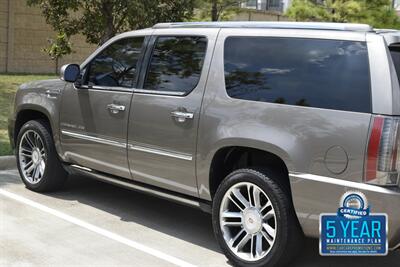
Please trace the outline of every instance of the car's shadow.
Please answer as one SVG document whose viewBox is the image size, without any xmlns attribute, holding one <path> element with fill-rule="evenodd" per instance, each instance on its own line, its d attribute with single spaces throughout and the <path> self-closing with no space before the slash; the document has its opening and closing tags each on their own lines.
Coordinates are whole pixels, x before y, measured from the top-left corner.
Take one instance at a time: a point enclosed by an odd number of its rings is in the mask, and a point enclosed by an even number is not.
<svg viewBox="0 0 400 267">
<path fill-rule="evenodd" d="M 84 177 L 70 177 L 64 190 L 60 192 L 48 194 L 50 196 L 62 199 L 76 201 L 96 208 L 117 216 L 123 221 L 136 223 L 203 247 L 220 253 L 220 250 L 213 234 L 211 219 L 211 215 L 197 210 L 151 196 L 121 188 Z M 333 266 L 337 267 L 346 266 L 358 267 L 359 266 L 399 266 L 400 262 L 400 251 L 390 253 L 387 257 L 323 257 L 319 256 L 318 247 L 318 240 L 314 239 L 306 239 L 304 247 L 299 256 L 291 266 L 297 267 L 324 266 Z"/>
</svg>

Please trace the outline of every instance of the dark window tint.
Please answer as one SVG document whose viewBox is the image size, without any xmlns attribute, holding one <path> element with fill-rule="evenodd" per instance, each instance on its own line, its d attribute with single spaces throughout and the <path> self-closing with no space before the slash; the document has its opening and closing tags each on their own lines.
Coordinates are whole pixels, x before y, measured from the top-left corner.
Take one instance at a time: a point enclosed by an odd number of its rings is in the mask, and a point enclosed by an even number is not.
<svg viewBox="0 0 400 267">
<path fill-rule="evenodd" d="M 88 69 L 86 84 L 89 85 L 93 85 L 111 87 L 133 87 L 136 79 L 138 61 L 142 48 L 144 37 L 122 39 L 110 45 L 93 59 Z"/>
<path fill-rule="evenodd" d="M 395 66 L 396 72 L 399 80 L 400 82 L 400 45 L 398 45 L 390 47 L 390 51 L 392 56 L 393 62 Z"/>
<path fill-rule="evenodd" d="M 371 112 L 369 65 L 366 44 L 361 42 L 309 39 L 255 37 L 251 38 L 239 37 L 232 37 L 225 40 L 225 79 L 227 92 L 231 97 L 249 100 L 341 110 L 363 112 Z"/>
<path fill-rule="evenodd" d="M 205 37 L 158 37 L 154 48 L 144 87 L 144 89 L 162 91 L 189 92 L 195 88 L 200 78 L 202 68 L 207 46 L 207 41 Z"/>
</svg>

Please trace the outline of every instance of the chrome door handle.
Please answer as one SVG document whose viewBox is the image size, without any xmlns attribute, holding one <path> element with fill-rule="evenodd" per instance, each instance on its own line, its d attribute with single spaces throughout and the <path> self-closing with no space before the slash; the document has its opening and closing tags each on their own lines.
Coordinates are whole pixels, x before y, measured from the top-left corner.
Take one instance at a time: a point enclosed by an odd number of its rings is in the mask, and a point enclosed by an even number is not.
<svg viewBox="0 0 400 267">
<path fill-rule="evenodd" d="M 193 119 L 194 115 L 194 113 L 182 111 L 173 111 L 172 113 L 171 111 L 171 116 L 176 119 L 176 121 L 180 122 L 184 122 L 189 119 Z"/>
<path fill-rule="evenodd" d="M 108 106 L 107 104 L 107 109 L 110 110 L 111 113 L 116 114 L 120 112 L 121 111 L 125 111 L 126 107 L 122 105 L 113 104 L 109 104 Z"/>
</svg>

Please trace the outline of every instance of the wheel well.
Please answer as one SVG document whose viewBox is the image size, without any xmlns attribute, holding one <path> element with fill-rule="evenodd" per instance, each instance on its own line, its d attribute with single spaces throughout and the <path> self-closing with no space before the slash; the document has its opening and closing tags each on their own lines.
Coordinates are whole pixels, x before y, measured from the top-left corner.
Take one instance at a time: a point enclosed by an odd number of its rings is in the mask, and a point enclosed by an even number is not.
<svg viewBox="0 0 400 267">
<path fill-rule="evenodd" d="M 39 111 L 33 110 L 23 110 L 18 113 L 15 123 L 14 134 L 14 144 L 16 144 L 18 135 L 20 130 L 25 123 L 31 120 L 38 120 L 38 119 L 46 121 L 50 127 L 50 122 L 47 116 L 43 113 Z"/>
<path fill-rule="evenodd" d="M 221 149 L 215 154 L 211 164 L 209 180 L 210 190 L 211 196 L 213 197 L 219 185 L 226 176 L 233 171 L 238 169 L 247 168 L 267 169 L 278 176 L 284 178 L 278 181 L 291 196 L 290 184 L 287 166 L 281 158 L 269 152 L 253 148 L 245 147 L 227 147 Z"/>
</svg>

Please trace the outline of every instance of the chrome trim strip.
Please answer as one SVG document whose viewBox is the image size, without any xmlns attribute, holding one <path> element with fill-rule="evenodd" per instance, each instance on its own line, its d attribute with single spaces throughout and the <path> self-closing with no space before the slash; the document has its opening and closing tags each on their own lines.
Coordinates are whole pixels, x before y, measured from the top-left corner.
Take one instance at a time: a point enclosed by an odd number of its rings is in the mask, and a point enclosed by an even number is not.
<svg viewBox="0 0 400 267">
<path fill-rule="evenodd" d="M 201 205 L 199 201 L 193 200 L 183 197 L 166 192 L 160 190 L 152 189 L 148 187 L 137 184 L 134 181 L 130 182 L 114 178 L 109 177 L 100 173 L 94 172 L 88 172 L 88 177 L 98 180 L 120 186 L 130 189 L 146 193 L 160 197 L 166 199 L 177 202 L 194 207 L 201 208 Z M 85 167 L 80 168 L 83 172 Z"/>
<path fill-rule="evenodd" d="M 183 96 L 187 93 L 185 92 L 164 91 L 150 90 L 143 89 L 134 89 L 133 92 L 136 93 L 150 94 L 161 95 L 179 96 Z"/>
<path fill-rule="evenodd" d="M 110 87 L 99 86 L 95 86 L 81 85 L 78 87 L 74 84 L 74 88 L 77 90 L 90 90 L 105 91 L 122 92 L 131 93 L 133 92 L 133 88 L 121 87 L 114 87 L 110 86 Z"/>
<path fill-rule="evenodd" d="M 114 146 L 123 148 L 127 148 L 127 145 L 124 143 L 107 139 L 96 137 L 88 135 L 80 134 L 73 132 L 63 130 L 60 132 L 64 135 L 80 139 L 94 142 L 102 144 Z"/>
<path fill-rule="evenodd" d="M 345 180 L 334 178 L 316 175 L 310 174 L 300 173 L 294 172 L 290 172 L 289 176 L 291 177 L 289 178 L 297 178 L 319 182 L 333 184 L 339 186 L 359 189 L 360 190 L 370 191 L 379 193 L 390 194 L 399 194 L 400 196 L 400 192 L 397 192 L 384 187 L 367 184 L 360 182 L 347 181 Z"/>
<path fill-rule="evenodd" d="M 394 250 L 400 249 L 400 243 L 396 245 L 392 248 L 389 249 L 392 251 L 396 251 Z"/>
<path fill-rule="evenodd" d="M 90 87 L 89 85 L 88 89 L 100 90 L 115 91 L 125 92 L 132 93 L 133 89 L 132 88 L 122 87 L 111 87 L 113 86 L 107 87 L 103 86 L 99 86 L 95 85 L 97 86 L 92 86 Z"/>
<path fill-rule="evenodd" d="M 191 155 L 183 154 L 167 151 L 151 148 L 146 147 L 142 146 L 129 144 L 128 147 L 132 150 L 143 152 L 155 154 L 163 156 L 171 157 L 184 160 L 191 161 L 192 161 L 193 157 Z"/>
<path fill-rule="evenodd" d="M 69 165 L 74 168 L 75 168 L 89 172 L 92 172 L 92 169 L 78 165 L 74 164 L 73 165 Z"/>
</svg>

